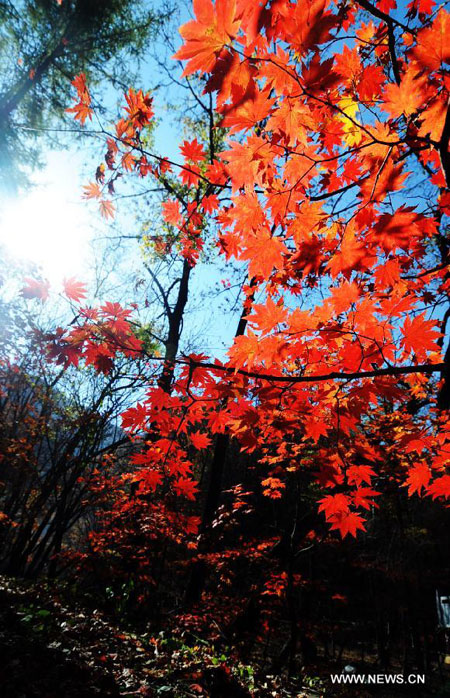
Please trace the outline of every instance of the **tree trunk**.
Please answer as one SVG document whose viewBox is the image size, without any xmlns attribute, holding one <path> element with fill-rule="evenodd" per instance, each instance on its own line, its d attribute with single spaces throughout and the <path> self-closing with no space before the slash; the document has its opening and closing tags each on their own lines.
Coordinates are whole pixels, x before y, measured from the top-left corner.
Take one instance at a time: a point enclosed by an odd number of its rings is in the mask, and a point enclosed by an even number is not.
<svg viewBox="0 0 450 698">
<path fill-rule="evenodd" d="M 215 443 L 214 452 L 209 471 L 209 478 L 200 529 L 200 536 L 199 553 L 204 553 L 208 548 L 208 537 L 215 514 L 219 504 L 222 487 L 222 482 L 227 453 L 230 441 L 229 433 L 217 434 Z M 198 601 L 203 590 L 207 575 L 207 568 L 203 560 L 197 559 L 192 566 L 185 594 L 185 601 L 188 605 Z M 242 311 L 235 335 L 235 337 L 242 336 L 245 332 L 247 324 L 248 307 L 253 301 L 253 293 L 252 293 Z M 255 279 L 251 279 L 249 286 L 253 289 L 256 284 Z"/>
<path fill-rule="evenodd" d="M 183 268 L 179 286 L 177 300 L 173 310 L 167 309 L 169 328 L 168 334 L 165 343 L 166 348 L 165 353 L 163 371 L 158 383 L 163 390 L 168 393 L 170 392 L 175 366 L 174 362 L 177 356 L 182 329 L 182 325 L 185 307 L 188 299 L 189 281 L 190 275 L 192 268 L 186 259 L 183 264 Z"/>
</svg>

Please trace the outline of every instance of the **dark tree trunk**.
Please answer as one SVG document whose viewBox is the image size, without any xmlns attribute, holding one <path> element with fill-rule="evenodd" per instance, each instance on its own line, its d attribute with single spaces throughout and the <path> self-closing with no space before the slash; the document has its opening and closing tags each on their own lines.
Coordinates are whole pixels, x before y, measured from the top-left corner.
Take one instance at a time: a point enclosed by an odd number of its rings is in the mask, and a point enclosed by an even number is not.
<svg viewBox="0 0 450 698">
<path fill-rule="evenodd" d="M 209 477 L 200 530 L 201 541 L 199 545 L 199 552 L 204 553 L 208 548 L 208 535 L 219 504 L 222 487 L 223 476 L 230 439 L 229 433 L 217 434 L 215 443 L 214 452 L 209 471 Z M 207 568 L 203 560 L 197 559 L 192 566 L 185 594 L 185 601 L 188 605 L 198 601 L 203 590 L 207 575 Z M 242 336 L 246 330 L 249 307 L 253 301 L 253 294 L 251 294 L 243 310 L 236 330 L 235 337 Z M 251 279 L 249 286 L 253 288 L 256 284 L 255 279 Z"/>
<path fill-rule="evenodd" d="M 188 300 L 189 280 L 192 268 L 186 259 L 183 264 L 182 274 L 180 279 L 177 300 L 173 309 L 167 308 L 169 327 L 167 338 L 165 342 L 166 347 L 162 374 L 159 380 L 159 385 L 165 392 L 169 393 L 171 388 L 175 365 L 175 361 L 178 351 L 182 329 L 184 312 Z"/>
</svg>

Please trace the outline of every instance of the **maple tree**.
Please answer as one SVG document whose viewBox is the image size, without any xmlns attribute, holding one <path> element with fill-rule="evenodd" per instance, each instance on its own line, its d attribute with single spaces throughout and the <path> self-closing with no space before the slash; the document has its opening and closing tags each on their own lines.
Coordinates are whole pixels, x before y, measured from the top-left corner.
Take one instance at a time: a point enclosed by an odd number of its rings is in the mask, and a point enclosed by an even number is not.
<svg viewBox="0 0 450 698">
<path fill-rule="evenodd" d="M 86 364 L 107 376 L 120 359 L 146 363 L 147 393 L 122 413 L 122 426 L 134 451 L 123 469 L 100 466 L 91 485 L 103 508 L 83 559 L 102 559 L 105 576 L 112 565 L 121 582 L 132 575 L 140 599 L 167 592 L 167 559 L 180 576 L 188 576 L 180 624 L 195 628 L 213 618 L 229 623 L 234 587 L 242 590 L 240 623 L 270 634 L 283 605 L 290 622 L 289 637 L 279 656 L 292 665 L 297 643 L 313 654 L 303 625 L 299 630 L 297 592 L 308 593 L 297 558 L 316 545 L 333 547 L 336 533 L 346 542 L 388 525 L 393 498 L 408 497 L 425 508 L 448 499 L 450 478 L 449 269 L 450 143 L 448 12 L 432 3 L 411 2 L 401 17 L 394 2 L 335 3 L 319 0 L 251 4 L 229 0 L 195 0 L 195 18 L 181 28 L 182 46 L 176 53 L 186 80 L 197 78 L 214 109 L 206 109 L 208 128 L 183 140 L 177 161 L 151 151 L 145 136 L 155 123 L 152 95 L 132 88 L 126 92 L 122 116 L 111 128 L 102 128 L 107 153 L 82 195 L 97 202 L 105 219 L 115 216 L 115 188 L 132 177 L 155 180 L 162 191 L 160 229 L 144 241 L 158 259 L 176 260 L 180 271 L 166 289 L 149 262 L 148 270 L 158 290 L 168 328 L 159 354 L 141 339 L 133 318 L 135 308 L 107 301 L 96 308 L 86 305 L 83 285 L 71 278 L 64 289 L 76 312 L 73 323 L 46 335 L 48 357 L 64 367 Z M 190 282 L 208 249 L 244 277 L 236 333 L 225 358 L 183 351 L 180 341 Z M 74 102 L 66 109 L 88 132 L 96 107 L 84 74 L 73 78 Z M 28 277 L 22 295 L 31 302 L 46 301 L 48 286 Z M 221 593 L 219 601 L 206 591 L 208 573 Z M 189 614 L 193 604 L 201 602 L 201 613 Z"/>
<path fill-rule="evenodd" d="M 363 549 L 378 558 L 384 555 L 370 537 L 392 538 L 408 603 L 414 647 L 421 647 L 418 615 L 406 577 L 416 563 L 410 550 L 411 534 L 405 526 L 405 498 L 411 498 L 407 516 L 438 516 L 431 507 L 448 499 L 450 478 L 449 381 L 449 143 L 450 137 L 448 51 L 444 38 L 449 17 L 445 9 L 411 4 L 402 19 L 391 5 L 362 2 L 339 6 L 320 0 L 304 3 L 283 2 L 253 7 L 231 2 L 195 2 L 195 18 L 180 31 L 184 42 L 175 57 L 184 62 L 184 78 L 196 75 L 211 106 L 205 112 L 209 127 L 188 136 L 179 146 L 179 159 L 169 159 L 150 150 L 145 137 L 155 118 L 151 95 L 129 88 L 122 117 L 106 134 L 106 154 L 83 195 L 98 202 L 104 218 L 115 215 L 114 189 L 126 178 L 153 178 L 163 190 L 160 230 L 145 240 L 155 259 L 177 260 L 180 271 L 166 290 L 148 263 L 169 323 L 161 356 L 149 350 L 134 332 L 132 309 L 110 304 L 86 309 L 78 284 L 71 280 L 67 290 L 78 310 L 76 322 L 53 336 L 50 354 L 65 365 L 86 361 L 107 374 L 119 356 L 145 359 L 151 367 L 147 395 L 122 414 L 122 424 L 134 449 L 123 471 L 102 466 L 92 490 L 103 508 L 81 562 L 107 577 L 112 568 L 117 596 L 142 605 L 153 618 L 176 598 L 172 627 L 204 632 L 217 643 L 223 635 L 249 646 L 264 635 L 268 643 L 281 618 L 289 625 L 284 646 L 274 651 L 273 672 L 286 665 L 292 674 L 298 645 L 305 663 L 314 663 L 318 635 L 303 599 L 344 607 L 347 597 L 332 588 L 324 592 L 319 579 L 330 579 L 329 565 L 340 566 L 333 554 L 336 532 L 348 547 L 369 533 Z M 190 284 L 209 249 L 242 276 L 241 311 L 226 358 L 183 351 L 180 340 Z M 74 78 L 75 104 L 67 110 L 88 129 L 95 110 L 85 76 Z M 367 611 L 367 623 L 375 622 L 380 664 L 388 663 L 391 629 Z M 370 567 L 362 572 L 350 552 L 344 560 L 362 585 L 390 585 L 387 571 L 381 581 Z M 320 546 L 322 562 L 310 578 L 303 556 Z M 23 295 L 45 298 L 49 290 L 28 280 Z M 333 639 L 335 610 L 328 611 Z M 424 661 L 417 649 L 416 666 Z"/>
<path fill-rule="evenodd" d="M 95 83 L 84 72 L 72 77 L 73 101 L 64 106 L 80 131 L 103 142 L 105 153 L 81 193 L 110 222 L 121 209 L 120 192 L 132 193 L 137 181 L 156 194 L 158 213 L 140 234 L 143 265 L 155 298 L 157 324 L 140 321 L 150 304 L 143 279 L 136 281 L 132 303 L 111 299 L 92 304 L 86 284 L 66 277 L 62 294 L 74 317 L 55 329 L 33 333 L 21 366 L 11 360 L 11 347 L 0 341 L 1 403 L 3 409 L 1 529 L 6 551 L 2 569 L 30 576 L 76 569 L 76 579 L 118 617 L 142 618 L 182 639 L 207 637 L 215 648 L 231 646 L 243 657 L 259 642 L 272 674 L 293 673 L 299 646 L 303 665 L 315 665 L 319 642 L 327 657 L 364 644 L 363 633 L 372 637 L 380 666 L 387 667 L 400 637 L 404 666 L 427 667 L 435 590 L 449 579 L 443 530 L 450 483 L 449 215 L 450 201 L 449 15 L 444 6 L 418 0 L 397 8 L 395 0 L 336 2 L 325 0 L 278 0 L 253 4 L 238 0 L 194 0 L 194 17 L 180 29 L 182 44 L 174 57 L 202 118 L 185 128 L 176 157 L 160 155 L 152 144 L 157 112 L 151 93 L 131 87 L 125 92 L 120 118 L 108 127 L 98 106 Z M 225 353 L 214 356 L 198 342 L 195 352 L 183 338 L 186 312 L 205 260 L 213 259 L 240 281 L 236 327 Z M 20 302 L 32 313 L 51 299 L 52 287 L 28 272 L 23 280 Z M 99 387 L 88 407 L 73 409 L 66 383 L 72 375 Z M 103 433 L 115 423 L 119 406 L 121 432 L 104 445 Z M 87 537 L 74 537 L 73 521 L 83 523 Z"/>
<path fill-rule="evenodd" d="M 129 390 L 139 388 L 139 381 L 126 381 L 128 366 L 124 357 L 112 366 L 101 350 L 92 356 L 93 366 L 80 369 L 45 360 L 47 343 L 46 330 L 54 325 L 56 309 L 48 305 L 49 282 L 35 278 L 36 270 L 24 262 L 19 268 L 6 250 L 2 249 L 0 309 L 0 410 L 2 417 L 0 433 L 0 475 L 2 486 L 0 497 L 0 533 L 1 545 L 0 568 L 3 573 L 36 577 L 44 568 L 52 576 L 58 569 L 57 555 L 68 538 L 76 540 L 94 507 L 90 484 L 96 481 L 95 469 L 109 445 L 117 441 L 117 418 L 129 401 Z M 86 297 L 86 287 L 73 279 L 65 279 L 62 285 L 65 297 L 75 303 L 81 303 Z M 25 275 L 25 283 L 18 297 L 11 297 L 11 289 L 22 283 Z"/>
<path fill-rule="evenodd" d="M 245 453 L 258 450 L 265 495 L 280 498 L 292 472 L 305 467 L 324 490 L 319 507 L 330 525 L 344 536 L 365 529 L 364 512 L 376 507 L 381 479 L 386 477 L 414 493 L 441 498 L 448 496 L 448 354 L 443 353 L 449 309 L 448 240 L 445 227 L 448 208 L 450 117 L 448 107 L 448 51 L 444 39 L 449 14 L 442 8 L 431 14 L 412 2 L 404 19 L 366 1 L 337 7 L 322 0 L 251 7 L 224 1 L 193 3 L 196 18 L 180 29 L 184 44 L 174 57 L 186 61 L 184 77 L 197 72 L 207 77 L 205 92 L 214 94 L 221 127 L 229 128 L 228 146 L 207 160 L 205 147 L 196 140 L 182 144 L 180 164 L 155 156 L 143 147 L 139 135 L 154 117 L 149 95 L 129 89 L 124 116 L 108 136 L 105 164 L 97 170 L 97 184 L 88 185 L 88 196 L 99 199 L 103 215 L 113 214 L 106 188 L 120 171 L 161 178 L 176 168 L 182 184 L 196 193 L 182 203 L 174 196 L 163 203 L 163 218 L 177 233 L 165 241 L 167 251 L 175 247 L 190 268 L 195 266 L 204 244 L 202 233 L 205 217 L 214 217 L 216 242 L 226 260 L 233 258 L 248 269 L 248 282 L 243 288 L 246 331 L 238 333 L 225 361 L 197 355 L 170 357 L 170 377 L 164 388 L 152 386 L 144 403 L 124 414 L 124 425 L 143 433 L 158 429 L 162 435 L 142 454 L 140 477 L 160 470 L 162 479 L 151 478 L 153 489 L 169 479 L 176 494 L 193 497 L 193 463 L 178 438 L 181 432 L 195 451 L 210 447 L 211 435 L 233 437 Z M 92 350 L 89 323 L 61 337 L 77 358 Z M 431 184 L 425 200 L 406 205 L 403 195 L 419 166 Z M 82 76 L 73 81 L 78 95 L 75 115 L 82 123 L 91 114 L 90 96 Z M 402 449 L 395 452 L 395 467 L 387 464 L 383 429 L 399 429 Z M 386 399 L 395 410 L 395 419 L 382 410 Z M 134 340 L 127 350 L 140 351 Z M 131 340 L 122 335 L 123 347 Z"/>
</svg>

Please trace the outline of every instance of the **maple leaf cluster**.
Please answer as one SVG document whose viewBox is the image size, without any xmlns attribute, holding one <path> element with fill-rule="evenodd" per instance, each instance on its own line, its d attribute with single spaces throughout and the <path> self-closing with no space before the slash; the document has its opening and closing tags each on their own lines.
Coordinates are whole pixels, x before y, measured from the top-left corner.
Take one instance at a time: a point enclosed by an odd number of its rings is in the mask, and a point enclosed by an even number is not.
<svg viewBox="0 0 450 698">
<path fill-rule="evenodd" d="M 44 302 L 49 298 L 50 284 L 48 280 L 44 280 L 29 278 L 24 278 L 25 285 L 22 288 L 21 293 L 24 298 L 29 299 L 38 299 Z M 73 277 L 63 280 L 63 292 L 67 299 L 79 302 L 86 298 L 87 289 L 84 283 L 78 281 Z"/>
<path fill-rule="evenodd" d="M 174 58 L 187 62 L 183 75 L 199 73 L 206 77 L 205 91 L 213 95 L 221 127 L 228 129 L 227 149 L 207 161 L 207 146 L 195 139 L 182 143 L 179 164 L 145 151 L 138 135 L 153 116 L 150 97 L 130 90 L 127 96 L 127 117 L 118 121 L 115 138 L 108 138 L 106 156 L 85 196 L 100 198 L 107 167 L 116 174 L 135 173 L 162 181 L 169 174 L 198 193 L 183 205 L 172 195 L 162 202 L 162 221 L 175 232 L 159 249 L 163 253 L 175 250 L 193 266 L 201 256 L 206 218 L 213 219 L 217 247 L 227 263 L 234 258 L 249 275 L 243 290 L 243 310 L 248 330 L 235 338 L 225 362 L 196 356 L 176 358 L 177 370 L 171 394 L 152 384 L 146 400 L 124 414 L 124 426 L 132 432 L 157 434 L 134 460 L 139 490 L 152 492 L 169 482 L 175 494 L 195 498 L 195 452 L 210 447 L 214 435 L 228 433 L 244 452 L 258 454 L 263 495 L 281 499 L 295 473 L 306 472 L 320 489 L 319 506 L 331 528 L 345 537 L 364 530 L 386 480 L 406 489 L 409 494 L 448 498 L 450 436 L 439 395 L 449 370 L 442 355 L 449 290 L 449 247 L 443 226 L 450 211 L 450 138 L 448 49 L 449 15 L 445 8 L 431 14 L 429 2 L 410 3 L 408 25 L 390 15 L 395 2 L 336 4 L 324 0 L 248 4 L 231 0 L 195 0 L 195 18 L 180 29 L 184 43 Z M 406 206 L 405 192 L 419 166 L 427 175 L 430 188 L 426 204 L 412 195 Z M 71 346 L 86 342 L 93 323 L 70 335 Z M 131 341 L 124 329 L 121 341 Z"/>
<path fill-rule="evenodd" d="M 139 354 L 143 342 L 136 337 L 133 325 L 128 321 L 133 309 L 125 309 L 118 303 L 107 302 L 99 308 L 77 306 L 77 313 L 78 322 L 69 328 L 58 328 L 52 333 L 47 333 L 41 338 L 44 340 L 48 358 L 65 367 L 72 365 L 77 366 L 81 360 L 87 365 L 91 365 L 98 371 L 106 374 L 110 372 L 114 364 L 114 360 L 119 354 L 135 359 Z M 70 281 L 70 288 L 66 289 L 66 294 L 69 298 L 78 303 L 84 299 L 84 288 L 81 283 Z"/>
<path fill-rule="evenodd" d="M 87 119 L 92 120 L 93 113 L 93 109 L 91 105 L 91 97 L 86 82 L 86 77 L 84 73 L 81 73 L 73 79 L 72 84 L 76 90 L 77 94 L 74 98 L 75 103 L 73 107 L 67 108 L 66 112 L 74 114 L 74 118 L 84 125 Z"/>
</svg>

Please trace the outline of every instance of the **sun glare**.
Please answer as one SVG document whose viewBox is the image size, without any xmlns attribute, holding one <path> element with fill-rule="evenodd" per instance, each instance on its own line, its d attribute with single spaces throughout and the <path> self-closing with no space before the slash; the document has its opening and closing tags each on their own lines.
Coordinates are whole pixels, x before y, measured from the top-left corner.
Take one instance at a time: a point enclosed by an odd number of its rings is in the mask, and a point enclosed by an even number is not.
<svg viewBox="0 0 450 698">
<path fill-rule="evenodd" d="M 40 267 L 44 276 L 51 282 L 59 283 L 64 277 L 77 276 L 86 272 L 89 249 L 88 241 L 91 235 L 89 221 L 89 212 L 79 196 L 78 183 L 73 183 L 73 174 L 68 171 L 67 166 L 58 159 L 46 168 L 32 190 L 20 197 L 8 199 L 2 203 L 0 217 L 0 240 L 15 257 L 31 261 Z"/>
</svg>

